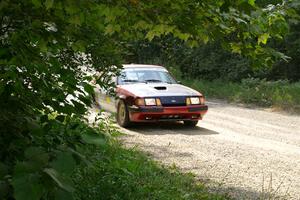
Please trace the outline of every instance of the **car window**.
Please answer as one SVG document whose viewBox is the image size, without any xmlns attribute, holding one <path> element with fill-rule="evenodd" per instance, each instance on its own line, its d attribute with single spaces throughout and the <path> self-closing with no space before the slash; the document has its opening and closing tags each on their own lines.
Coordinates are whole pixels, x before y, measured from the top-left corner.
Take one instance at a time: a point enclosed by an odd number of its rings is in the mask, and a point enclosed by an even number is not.
<svg viewBox="0 0 300 200">
<path fill-rule="evenodd" d="M 174 84 L 172 83 L 176 83 L 176 82 L 170 74 L 166 71 L 159 70 L 139 69 L 124 69 L 121 73 L 121 74 L 118 78 L 118 84 L 122 85 L 123 84 L 142 83 L 156 83 L 160 82 Z"/>
</svg>

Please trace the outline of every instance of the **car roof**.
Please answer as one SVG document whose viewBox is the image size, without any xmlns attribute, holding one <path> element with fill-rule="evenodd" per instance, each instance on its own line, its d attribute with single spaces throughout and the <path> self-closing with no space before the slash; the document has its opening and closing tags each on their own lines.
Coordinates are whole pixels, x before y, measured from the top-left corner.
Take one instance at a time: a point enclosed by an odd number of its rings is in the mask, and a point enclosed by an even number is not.
<svg viewBox="0 0 300 200">
<path fill-rule="evenodd" d="M 123 66 L 125 69 L 136 68 L 148 68 L 152 69 L 154 68 L 166 70 L 167 69 L 163 67 L 158 65 L 141 64 L 123 64 Z"/>
</svg>

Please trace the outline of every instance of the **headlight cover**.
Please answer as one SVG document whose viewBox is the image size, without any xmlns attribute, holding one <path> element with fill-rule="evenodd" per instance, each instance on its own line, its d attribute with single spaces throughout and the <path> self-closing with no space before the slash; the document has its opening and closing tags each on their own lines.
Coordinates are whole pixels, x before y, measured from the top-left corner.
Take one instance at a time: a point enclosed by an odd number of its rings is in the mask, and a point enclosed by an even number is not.
<svg viewBox="0 0 300 200">
<path fill-rule="evenodd" d="M 145 105 L 149 106 L 153 106 L 157 105 L 156 100 L 155 98 L 145 98 Z"/>
<path fill-rule="evenodd" d="M 200 98 L 198 97 L 190 97 L 190 102 L 193 106 L 194 105 L 200 104 Z"/>
</svg>

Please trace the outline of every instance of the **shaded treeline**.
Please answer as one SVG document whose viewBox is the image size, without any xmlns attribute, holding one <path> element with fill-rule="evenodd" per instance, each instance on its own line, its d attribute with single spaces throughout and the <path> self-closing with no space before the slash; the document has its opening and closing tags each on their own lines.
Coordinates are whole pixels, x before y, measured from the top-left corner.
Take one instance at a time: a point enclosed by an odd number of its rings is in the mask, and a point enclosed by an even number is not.
<svg viewBox="0 0 300 200">
<path fill-rule="evenodd" d="M 295 11 L 292 17 L 288 18 L 289 26 L 289 30 L 287 34 L 284 38 L 269 38 L 269 42 L 266 46 L 277 50 L 286 55 L 287 59 L 275 59 L 275 63 L 270 63 L 262 67 L 256 63 L 254 59 L 243 56 L 238 53 L 233 53 L 230 49 L 225 46 L 221 40 L 215 40 L 207 43 L 203 43 L 196 47 L 191 47 L 184 42 L 175 38 L 171 35 L 164 36 L 160 38 L 155 38 L 150 42 L 146 40 L 141 40 L 133 42 L 129 45 L 130 52 L 127 56 L 127 63 L 141 63 L 158 64 L 166 66 L 173 72 L 175 76 L 185 79 L 187 78 L 213 80 L 220 79 L 226 81 L 230 81 L 239 82 L 243 79 L 248 78 L 256 78 L 270 80 L 288 80 L 294 82 L 300 81 L 300 20 L 299 16 L 300 12 L 300 8 L 298 4 L 294 4 Z M 271 0 L 266 2 L 262 0 L 257 2 L 258 5 L 266 8 L 271 7 L 272 3 L 276 4 L 278 1 Z"/>
</svg>

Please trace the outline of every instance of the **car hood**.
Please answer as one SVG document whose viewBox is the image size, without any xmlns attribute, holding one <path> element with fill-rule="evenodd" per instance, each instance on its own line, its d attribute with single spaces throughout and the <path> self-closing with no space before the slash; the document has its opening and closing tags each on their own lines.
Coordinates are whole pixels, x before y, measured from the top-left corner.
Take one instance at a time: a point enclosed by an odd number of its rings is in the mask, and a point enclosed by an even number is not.
<svg viewBox="0 0 300 200">
<path fill-rule="evenodd" d="M 203 95 L 197 91 L 185 86 L 178 84 L 157 83 L 147 83 L 149 84 L 143 83 L 138 83 L 134 84 L 122 85 L 118 86 L 118 87 L 127 91 L 139 97 L 161 96 L 199 96 Z"/>
</svg>

